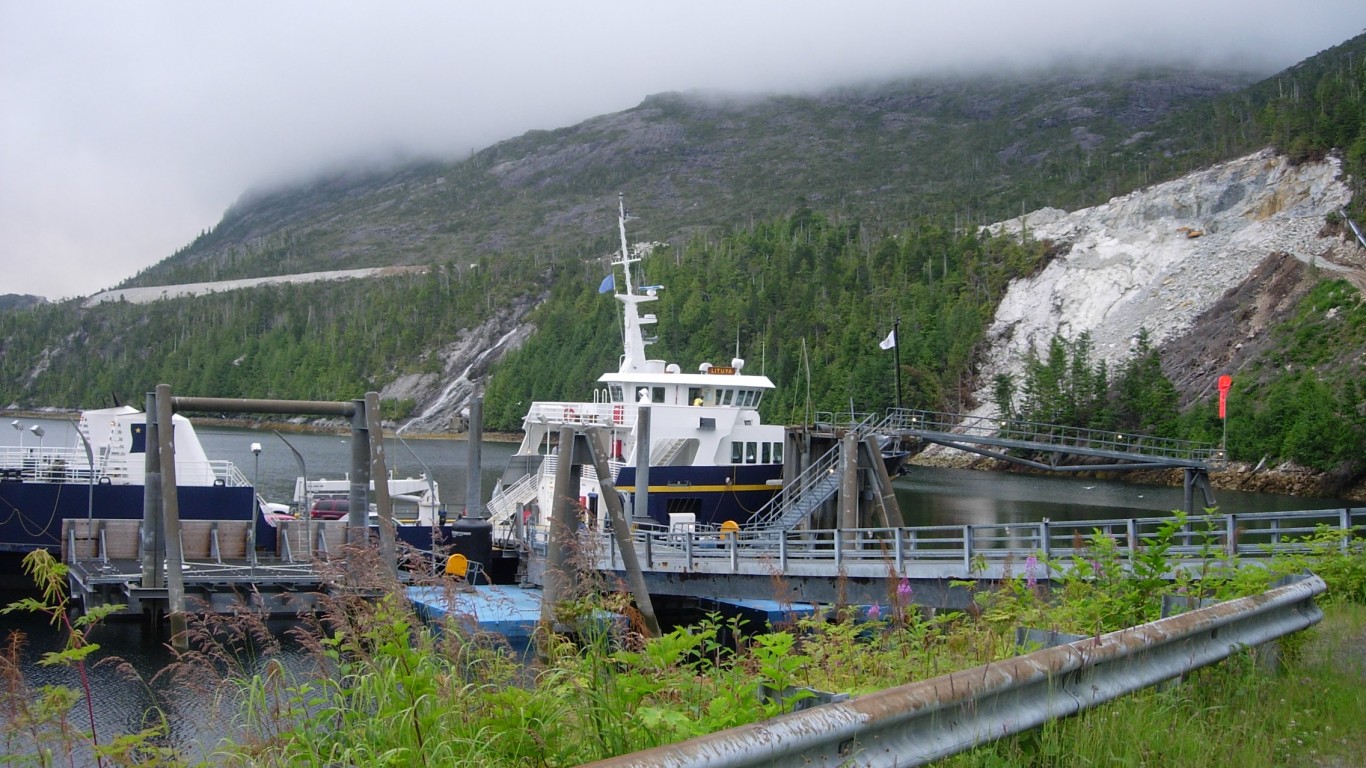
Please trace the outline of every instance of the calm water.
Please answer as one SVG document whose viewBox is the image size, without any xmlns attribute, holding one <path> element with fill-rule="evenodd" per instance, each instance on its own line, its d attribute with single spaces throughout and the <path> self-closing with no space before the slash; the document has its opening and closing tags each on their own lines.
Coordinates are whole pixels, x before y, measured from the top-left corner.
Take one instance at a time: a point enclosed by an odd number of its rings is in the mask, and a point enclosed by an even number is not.
<svg viewBox="0 0 1366 768">
<path fill-rule="evenodd" d="M 897 495 L 908 525 L 969 524 L 1159 516 L 1184 506 L 1183 489 L 1087 479 L 1028 476 L 960 470 L 914 467 L 896 482 Z M 159 637 L 146 638 L 139 622 L 99 626 L 90 638 L 102 645 L 100 656 L 115 656 L 127 661 L 143 682 L 130 679 L 112 665 L 96 666 L 91 677 L 99 731 L 104 739 L 141 728 L 143 713 L 156 702 L 167 712 L 173 730 L 165 744 L 190 751 L 197 739 L 211 742 L 226 730 L 211 701 L 164 680 L 150 681 L 170 659 Z M 256 477 L 262 493 L 270 500 L 288 502 L 298 470 L 292 452 L 271 432 L 200 427 L 198 431 L 210 457 L 233 460 L 248 478 Z M 429 470 L 440 485 L 441 496 L 453 513 L 463 509 L 466 496 L 467 443 L 462 440 L 407 439 L 405 443 L 390 439 L 386 444 L 386 462 L 402 476 Z M 25 667 L 30 685 L 79 685 L 75 672 L 66 668 L 42 668 L 35 661 L 59 642 L 57 633 L 42 620 L 13 614 L 0 617 L 0 638 L 19 628 L 29 636 Z M 349 467 L 350 447 L 346 436 L 286 433 L 285 438 L 303 454 L 310 478 L 341 478 Z M 1246 512 L 1341 507 L 1347 502 L 1279 495 L 1215 491 L 1220 508 L 1225 511 Z M 68 446 L 75 440 L 74 425 L 67 421 L 22 419 L 23 432 L 0 425 L 0 445 L 37 445 L 37 439 L 26 427 L 37 422 L 44 427 L 43 445 Z M 481 454 L 481 500 L 486 502 L 514 444 L 484 443 Z M 309 665 L 303 652 L 287 647 L 283 657 L 287 666 L 303 669 Z M 259 462 L 249 448 L 254 441 L 263 444 Z M 72 714 L 84 723 L 84 707 Z M 0 603 L 14 598 L 0 594 Z M 286 623 L 275 625 L 283 633 Z"/>
</svg>

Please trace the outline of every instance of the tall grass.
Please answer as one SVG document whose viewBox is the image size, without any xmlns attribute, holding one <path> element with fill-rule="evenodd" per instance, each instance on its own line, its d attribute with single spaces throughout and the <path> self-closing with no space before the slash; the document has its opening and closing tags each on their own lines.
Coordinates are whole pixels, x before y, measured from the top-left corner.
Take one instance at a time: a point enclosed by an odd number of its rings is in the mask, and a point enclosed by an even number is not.
<svg viewBox="0 0 1366 768">
<path fill-rule="evenodd" d="M 295 641 L 310 650 L 311 668 L 289 669 L 274 659 L 279 646 L 258 616 L 198 617 L 191 625 L 191 650 L 169 672 L 220 702 L 224 739 L 212 748 L 212 763 L 230 765 L 307 766 L 337 765 L 568 766 L 676 741 L 788 712 L 813 690 L 857 694 L 980 665 L 1017 653 L 1013 633 L 1018 624 L 1089 634 L 1156 618 L 1162 594 L 1228 597 L 1264 590 L 1278 574 L 1312 568 L 1329 582 L 1327 623 L 1283 644 L 1282 666 L 1269 668 L 1250 653 L 1191 675 L 1179 685 L 1146 691 L 955 758 L 952 763 L 972 766 L 1133 765 L 1155 766 L 1348 764 L 1366 721 L 1362 656 L 1366 643 L 1366 556 L 1360 543 L 1326 531 L 1310 539 L 1306 553 L 1261 566 L 1219 565 L 1194 574 L 1175 574 L 1167 550 L 1178 524 L 1148 540 L 1133 562 L 1121 562 L 1113 541 L 1097 533 L 1066 563 L 1026 562 L 1017 574 L 980 592 L 973 614 L 937 614 L 915 607 L 909 584 L 893 585 L 886 605 L 875 608 L 844 606 L 780 630 L 717 616 L 647 639 L 628 622 L 602 621 L 602 613 L 631 614 L 622 590 L 585 570 L 556 612 L 556 631 L 543 634 L 537 659 L 526 659 L 502 641 L 475 633 L 464 616 L 423 624 L 386 568 L 354 569 L 363 552 L 335 582 L 347 585 L 324 600 L 315 619 L 296 630 Z M 1037 581 L 1046 567 L 1061 576 L 1051 595 Z M 6 758 L 4 764 L 52 764 L 52 759 Z M 163 764 L 186 764 L 188 757 L 158 755 Z M 4 737 L 13 738 L 16 727 L 6 723 Z M 18 691 L 0 701 L 13 707 Z"/>
</svg>

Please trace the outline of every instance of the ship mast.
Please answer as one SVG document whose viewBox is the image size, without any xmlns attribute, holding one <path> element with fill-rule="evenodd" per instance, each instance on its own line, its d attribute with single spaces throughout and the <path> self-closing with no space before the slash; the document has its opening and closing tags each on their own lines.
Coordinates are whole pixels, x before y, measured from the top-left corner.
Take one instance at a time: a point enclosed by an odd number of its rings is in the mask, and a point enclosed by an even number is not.
<svg viewBox="0 0 1366 768">
<path fill-rule="evenodd" d="M 621 244 L 619 258 L 614 264 L 622 267 L 624 272 L 624 292 L 616 292 L 614 297 L 623 303 L 623 352 L 619 372 L 643 372 L 662 366 L 662 361 L 649 361 L 644 350 L 649 342 L 644 337 L 643 326 L 657 321 L 653 314 L 640 315 L 639 304 L 658 300 L 653 286 L 640 293 L 633 284 L 631 264 L 638 262 L 640 258 L 633 258 L 626 234 L 626 222 L 628 218 L 624 203 L 624 194 L 619 193 L 619 229 Z"/>
</svg>

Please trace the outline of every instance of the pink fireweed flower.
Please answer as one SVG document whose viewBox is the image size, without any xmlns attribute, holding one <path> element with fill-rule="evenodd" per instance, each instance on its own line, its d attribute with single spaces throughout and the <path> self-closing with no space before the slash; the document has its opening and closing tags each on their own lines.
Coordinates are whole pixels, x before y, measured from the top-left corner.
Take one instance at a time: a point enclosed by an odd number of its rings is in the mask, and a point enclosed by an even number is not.
<svg viewBox="0 0 1366 768">
<path fill-rule="evenodd" d="M 903 578 L 900 582 L 897 589 L 897 597 L 904 603 L 909 603 L 913 595 L 913 589 L 910 584 L 908 579 Z"/>
<path fill-rule="evenodd" d="M 881 612 L 880 606 L 876 604 L 868 606 L 867 613 L 867 618 L 870 620 L 876 620 L 880 618 Z"/>
<path fill-rule="evenodd" d="M 1036 571 L 1038 564 L 1038 560 L 1036 556 L 1031 553 L 1026 560 L 1025 567 L 1027 587 L 1032 590 L 1037 587 L 1037 582 Z"/>
</svg>

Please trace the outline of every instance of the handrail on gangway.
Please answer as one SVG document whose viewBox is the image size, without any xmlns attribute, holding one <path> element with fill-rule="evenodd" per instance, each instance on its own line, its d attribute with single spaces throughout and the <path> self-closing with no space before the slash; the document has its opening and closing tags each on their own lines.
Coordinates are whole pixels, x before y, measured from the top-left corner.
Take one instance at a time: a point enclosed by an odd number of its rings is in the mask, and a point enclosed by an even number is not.
<svg viewBox="0 0 1366 768">
<path fill-rule="evenodd" d="M 1018 448 L 1054 452 L 1060 451 L 1142 464 L 1162 464 L 1172 466 L 1204 466 L 1225 460 L 1224 452 L 1213 444 L 1110 430 L 1101 430 L 1006 418 L 997 418 L 909 409 L 890 409 L 882 427 L 887 432 L 919 437 L 931 442 L 957 447 L 961 444 L 983 444 L 1006 448 Z"/>
</svg>

